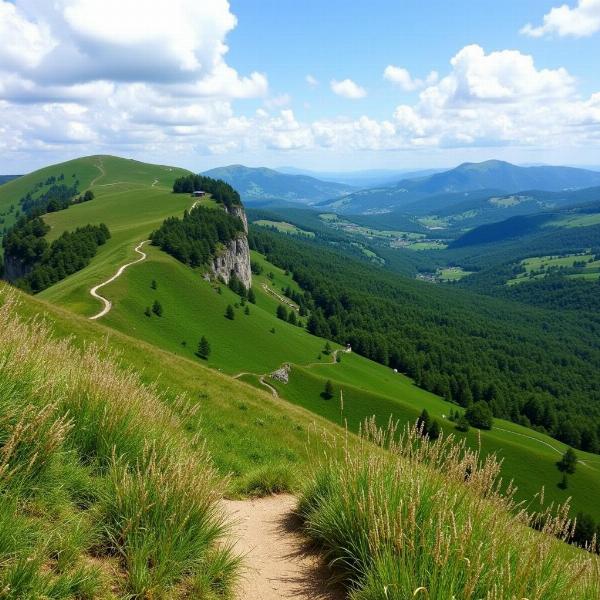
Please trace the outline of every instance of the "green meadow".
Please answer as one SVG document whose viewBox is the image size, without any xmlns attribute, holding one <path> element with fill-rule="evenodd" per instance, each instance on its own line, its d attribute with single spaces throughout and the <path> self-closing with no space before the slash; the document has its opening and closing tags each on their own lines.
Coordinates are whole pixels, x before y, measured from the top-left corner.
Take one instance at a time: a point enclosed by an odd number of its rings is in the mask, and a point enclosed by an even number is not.
<svg viewBox="0 0 600 600">
<path fill-rule="evenodd" d="M 127 270 L 121 277 L 103 288 L 101 293 L 112 301 L 113 308 L 96 327 L 84 319 L 72 318 L 80 330 L 108 333 L 121 344 L 127 357 L 153 381 L 169 382 L 178 390 L 181 382 L 197 396 L 212 376 L 231 383 L 232 390 L 243 390 L 264 402 L 267 397 L 284 412 L 302 410 L 356 432 L 362 419 L 374 415 L 384 424 L 390 417 L 412 423 L 425 407 L 447 433 L 454 432 L 453 424 L 446 419 L 453 405 L 415 386 L 409 378 L 357 355 L 340 352 L 341 363 L 333 364 L 331 355 L 321 354 L 326 341 L 307 334 L 306 330 L 278 319 L 275 314 L 286 286 L 299 290 L 291 275 L 268 263 L 264 257 L 253 252 L 251 259 L 262 266 L 262 274 L 252 277 L 257 304 L 245 303 L 226 286 L 204 280 L 201 271 L 191 269 L 154 247 L 144 246 L 149 258 Z M 53 239 L 65 230 L 89 223 L 106 222 L 113 236 L 86 268 L 43 292 L 35 302 L 43 301 L 86 318 L 100 310 L 100 303 L 89 295 L 89 289 L 113 275 L 119 266 L 137 258 L 133 248 L 144 239 L 168 216 L 181 214 L 195 202 L 188 195 L 170 193 L 170 181 L 181 171 L 159 166 L 138 164 L 106 157 L 95 165 L 94 201 L 46 216 Z M 559 442 L 516 424 L 499 421 L 491 432 L 470 431 L 467 436 L 468 444 L 496 454 L 503 462 L 504 480 L 515 479 L 521 499 L 530 499 L 544 487 L 546 500 L 563 501 L 572 496 L 574 510 L 582 510 L 600 518 L 600 510 L 593 499 L 600 495 L 600 458 L 578 452 L 582 461 L 565 492 L 557 487 L 560 475 L 554 464 L 566 447 Z M 204 426 L 217 438 L 226 434 L 227 443 L 215 440 L 217 463 L 243 477 L 267 464 L 269 451 L 280 457 L 286 455 L 284 450 L 252 451 L 252 436 L 259 435 L 264 423 L 278 424 L 282 416 L 270 417 L 270 408 L 252 416 L 254 425 L 243 436 L 236 426 L 224 431 L 217 400 L 201 399 L 214 413 Z M 286 363 L 293 365 L 288 385 L 266 380 L 277 389 L 283 400 L 274 400 L 257 379 Z M 228 415 L 246 419 L 243 393 L 227 407 Z M 200 337 L 207 337 L 212 350 L 206 362 L 195 355 Z M 333 382 L 337 394 L 329 401 L 320 397 L 328 378 Z M 247 452 L 258 452 L 257 462 L 237 456 L 240 444 Z M 164 314 L 147 316 L 146 311 L 158 299 Z M 143 366 L 150 349 L 160 357 L 151 368 Z M 227 305 L 234 306 L 234 320 L 224 317 Z M 65 334 L 69 333 L 69 318 L 60 322 Z M 225 376 L 244 373 L 236 383 Z M 293 461 L 303 461 L 295 451 Z M 343 407 L 338 391 L 343 390 Z"/>
</svg>

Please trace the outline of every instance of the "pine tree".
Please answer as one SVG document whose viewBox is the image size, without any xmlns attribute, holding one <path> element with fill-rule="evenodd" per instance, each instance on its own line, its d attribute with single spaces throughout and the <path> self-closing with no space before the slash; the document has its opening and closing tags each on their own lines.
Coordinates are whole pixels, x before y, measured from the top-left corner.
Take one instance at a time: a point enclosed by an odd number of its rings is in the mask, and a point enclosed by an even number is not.
<svg viewBox="0 0 600 600">
<path fill-rule="evenodd" d="M 469 422 L 464 415 L 460 415 L 456 421 L 456 429 L 459 431 L 463 432 L 467 432 L 468 431 L 470 426 Z"/>
<path fill-rule="evenodd" d="M 321 394 L 323 398 L 328 400 L 332 398 L 334 393 L 334 389 L 331 380 L 327 380 L 325 385 L 324 390 Z"/>
<path fill-rule="evenodd" d="M 329 355 L 331 352 L 331 346 L 329 342 L 327 341 L 324 347 L 323 352 L 324 354 Z"/>
<path fill-rule="evenodd" d="M 151 317 L 151 310 L 149 306 L 147 306 L 144 312 L 145 316 L 150 317 Z"/>
<path fill-rule="evenodd" d="M 197 355 L 201 358 L 208 359 L 211 352 L 211 348 L 210 344 L 205 336 L 202 336 L 199 343 L 197 351 Z"/>
<path fill-rule="evenodd" d="M 561 459 L 561 460 L 556 463 L 559 470 L 566 474 L 574 474 L 576 470 L 577 461 L 577 457 L 575 453 L 572 448 L 568 448 Z"/>
<path fill-rule="evenodd" d="M 161 304 L 158 300 L 155 300 L 152 307 L 152 312 L 154 312 L 159 317 L 163 315 L 163 308 Z"/>
<path fill-rule="evenodd" d="M 559 488 L 564 490 L 567 489 L 568 485 L 568 480 L 566 472 L 565 474 L 564 472 L 561 480 L 558 484 L 558 486 Z"/>
<path fill-rule="evenodd" d="M 225 313 L 225 317 L 230 320 L 234 320 L 235 318 L 235 313 L 233 308 L 231 304 L 229 304 L 226 309 Z"/>
<path fill-rule="evenodd" d="M 290 324 L 295 325 L 297 324 L 297 319 L 296 314 L 294 310 L 290 310 L 288 317 L 288 321 Z"/>
<path fill-rule="evenodd" d="M 430 440 L 435 440 L 439 438 L 441 431 L 440 426 L 437 420 L 433 420 L 430 426 L 427 431 L 428 436 Z"/>
<path fill-rule="evenodd" d="M 430 417 L 428 411 L 424 408 L 422 412 L 417 420 L 416 425 L 417 431 L 422 434 L 426 434 L 428 432 L 430 425 Z"/>
<path fill-rule="evenodd" d="M 286 308 L 283 305 L 279 304 L 276 311 L 277 318 L 278 318 L 282 320 L 287 320 L 288 316 Z"/>
<path fill-rule="evenodd" d="M 151 289 L 156 290 L 157 288 L 157 283 L 155 279 L 154 278 L 151 282 Z"/>
<path fill-rule="evenodd" d="M 248 301 L 254 304 L 256 304 L 256 298 L 254 290 L 251 288 L 249 288 L 247 295 Z"/>
<path fill-rule="evenodd" d="M 246 306 L 244 311 L 245 315 L 250 315 L 250 310 L 249 306 L 246 305 Z"/>
</svg>

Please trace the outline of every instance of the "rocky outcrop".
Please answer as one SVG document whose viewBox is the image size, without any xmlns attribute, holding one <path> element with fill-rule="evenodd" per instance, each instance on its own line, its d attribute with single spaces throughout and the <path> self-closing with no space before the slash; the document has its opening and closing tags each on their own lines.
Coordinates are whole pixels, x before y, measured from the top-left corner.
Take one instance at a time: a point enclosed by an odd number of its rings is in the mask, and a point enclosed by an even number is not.
<svg viewBox="0 0 600 600">
<path fill-rule="evenodd" d="M 246 215 L 242 206 L 233 206 L 228 211 L 230 215 L 237 216 L 242 221 L 244 228 L 244 233 L 240 233 L 238 237 L 227 244 L 218 254 L 213 260 L 212 269 L 214 275 L 228 283 L 234 273 L 247 289 L 251 287 L 252 282 L 252 278 L 250 262 L 250 251 L 247 237 L 248 229 L 248 224 Z"/>
<path fill-rule="evenodd" d="M 289 364 L 285 364 L 281 367 L 270 374 L 271 378 L 282 383 L 287 384 L 289 381 L 289 375 L 291 368 Z"/>
</svg>

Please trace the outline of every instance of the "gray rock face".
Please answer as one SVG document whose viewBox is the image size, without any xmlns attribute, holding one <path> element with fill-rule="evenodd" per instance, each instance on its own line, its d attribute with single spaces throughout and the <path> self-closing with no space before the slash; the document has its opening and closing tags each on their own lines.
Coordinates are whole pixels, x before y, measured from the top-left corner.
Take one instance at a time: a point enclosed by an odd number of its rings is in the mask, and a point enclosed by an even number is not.
<svg viewBox="0 0 600 600">
<path fill-rule="evenodd" d="M 270 374 L 270 377 L 275 380 L 287 384 L 289 380 L 290 365 L 285 364 L 281 367 Z"/>
<path fill-rule="evenodd" d="M 234 273 L 247 289 L 252 285 L 252 277 L 250 263 L 250 251 L 247 237 L 248 225 L 246 214 L 242 207 L 232 207 L 229 213 L 240 218 L 244 226 L 244 233 L 239 235 L 237 239 L 233 240 L 227 244 L 213 261 L 212 268 L 215 277 L 222 278 L 227 284 Z"/>
</svg>

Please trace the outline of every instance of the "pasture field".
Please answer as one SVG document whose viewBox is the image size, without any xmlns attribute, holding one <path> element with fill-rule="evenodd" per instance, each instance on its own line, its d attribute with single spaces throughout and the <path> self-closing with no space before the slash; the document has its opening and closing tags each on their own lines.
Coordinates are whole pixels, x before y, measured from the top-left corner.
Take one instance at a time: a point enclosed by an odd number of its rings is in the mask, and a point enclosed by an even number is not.
<svg viewBox="0 0 600 600">
<path fill-rule="evenodd" d="M 274 228 L 279 232 L 294 235 L 304 236 L 313 238 L 315 234 L 312 232 L 304 230 L 288 222 L 274 221 L 262 219 L 253 222 L 253 224 L 263 227 Z"/>
<path fill-rule="evenodd" d="M 521 283 L 533 279 L 541 279 L 552 272 L 569 271 L 565 274 L 570 277 L 590 279 L 598 279 L 600 276 L 600 260 L 596 260 L 594 255 L 589 252 L 579 254 L 570 254 L 563 256 L 545 256 L 528 258 L 521 261 L 520 265 L 526 270 L 508 281 L 506 285 L 512 285 Z M 577 272 L 570 272 L 574 270 Z"/>
</svg>

